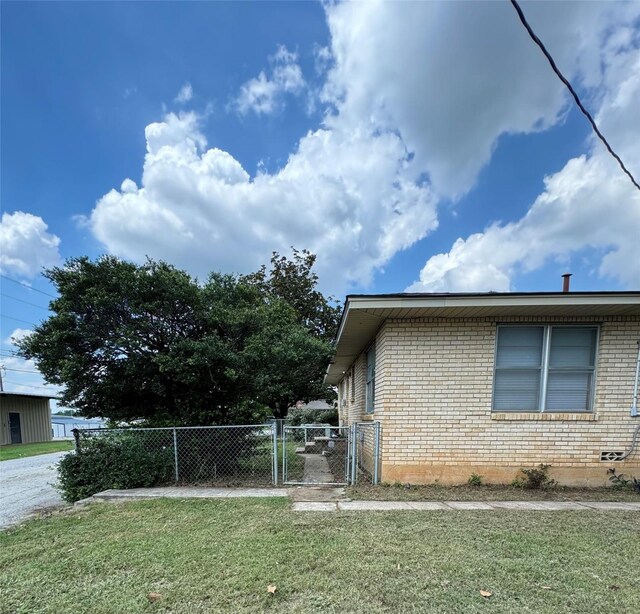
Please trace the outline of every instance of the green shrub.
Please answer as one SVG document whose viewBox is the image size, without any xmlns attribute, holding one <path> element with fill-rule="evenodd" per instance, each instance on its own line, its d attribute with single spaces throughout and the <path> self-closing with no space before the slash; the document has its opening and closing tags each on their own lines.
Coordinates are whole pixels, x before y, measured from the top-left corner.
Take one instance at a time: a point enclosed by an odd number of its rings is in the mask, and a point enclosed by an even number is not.
<svg viewBox="0 0 640 614">
<path fill-rule="evenodd" d="M 63 457 L 58 466 L 58 488 L 67 502 L 74 502 L 107 489 L 122 489 L 154 486 L 168 483 L 174 480 L 174 464 L 172 448 L 140 432 L 111 434 L 93 438 L 83 438 L 80 451 L 73 452 Z"/>
<path fill-rule="evenodd" d="M 556 485 L 556 481 L 548 477 L 548 472 L 551 466 L 546 464 L 541 463 L 537 467 L 531 468 L 523 468 L 519 471 L 524 475 L 524 479 L 520 479 L 516 478 L 512 483 L 512 486 L 516 487 L 520 487 L 537 490 L 537 489 L 550 488 Z"/>
<path fill-rule="evenodd" d="M 482 485 L 482 476 L 475 473 L 472 473 L 467 482 L 469 486 L 472 486 L 477 487 Z"/>
<path fill-rule="evenodd" d="M 632 476 L 628 478 L 625 474 L 617 474 L 615 468 L 611 468 L 606 471 L 610 475 L 609 480 L 613 488 L 622 489 L 633 489 L 640 495 L 640 480 Z"/>
<path fill-rule="evenodd" d="M 285 419 L 287 425 L 298 426 L 305 424 L 323 424 L 338 425 L 339 420 L 338 413 L 338 409 L 334 407 L 326 409 L 321 409 L 303 408 L 294 408 L 290 409 Z"/>
</svg>

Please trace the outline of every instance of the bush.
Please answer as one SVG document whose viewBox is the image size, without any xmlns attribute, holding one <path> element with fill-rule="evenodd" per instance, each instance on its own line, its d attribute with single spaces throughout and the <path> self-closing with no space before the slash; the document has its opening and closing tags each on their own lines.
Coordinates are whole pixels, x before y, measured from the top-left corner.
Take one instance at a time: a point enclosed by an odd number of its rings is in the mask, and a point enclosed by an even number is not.
<svg viewBox="0 0 640 614">
<path fill-rule="evenodd" d="M 469 486 L 471 486 L 478 487 L 482 485 L 482 476 L 474 473 L 472 473 L 467 482 Z"/>
<path fill-rule="evenodd" d="M 290 409 L 285 419 L 287 425 L 294 426 L 299 426 L 305 424 L 323 424 L 338 425 L 339 420 L 338 413 L 338 409 L 334 407 L 326 409 L 316 409 L 315 408 L 294 408 Z"/>
<path fill-rule="evenodd" d="M 640 495 L 640 479 L 632 476 L 628 478 L 625 474 L 617 474 L 615 468 L 611 468 L 606 471 L 610 475 L 609 480 L 613 488 L 622 489 L 633 489 Z"/>
<path fill-rule="evenodd" d="M 63 457 L 58 466 L 59 477 L 58 488 L 67 502 L 74 502 L 107 489 L 123 489 L 155 486 L 171 482 L 174 478 L 174 461 L 172 448 L 160 444 L 157 440 L 153 441 L 139 433 L 120 433 L 92 438 L 83 438 L 81 451 L 73 452 Z"/>
<path fill-rule="evenodd" d="M 512 482 L 512 486 L 538 490 L 536 489 L 550 488 L 556 485 L 556 481 L 548 477 L 548 472 L 551 466 L 546 464 L 541 463 L 537 467 L 531 468 L 523 468 L 520 470 L 524 477 L 525 478 L 517 478 Z"/>
</svg>

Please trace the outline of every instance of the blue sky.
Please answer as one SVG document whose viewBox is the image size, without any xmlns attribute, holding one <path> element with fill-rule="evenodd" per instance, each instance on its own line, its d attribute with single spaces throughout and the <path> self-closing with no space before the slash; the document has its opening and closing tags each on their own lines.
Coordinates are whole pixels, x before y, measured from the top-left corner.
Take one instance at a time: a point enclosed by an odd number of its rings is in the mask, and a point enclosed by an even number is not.
<svg viewBox="0 0 640 614">
<path fill-rule="evenodd" d="M 574 272 L 573 289 L 637 289 L 640 285 L 640 259 L 637 254 L 640 214 L 638 194 L 600 146 L 516 18 L 508 3 L 207 3 L 4 3 L 2 10 L 1 122 L 2 274 L 45 292 L 55 292 L 37 273 L 72 256 L 110 253 L 139 262 L 147 255 L 168 260 L 200 277 L 210 270 L 248 271 L 292 245 L 316 252 L 322 288 L 341 297 L 348 292 L 558 290 L 564 271 Z M 640 174 L 640 113 L 640 3 L 524 3 L 525 12 L 636 177 Z M 2 347 L 6 366 L 32 368 L 9 356 L 14 329 L 28 330 L 46 314 L 47 296 L 2 278 Z M 39 375 L 15 371 L 5 379 L 41 387 Z"/>
</svg>

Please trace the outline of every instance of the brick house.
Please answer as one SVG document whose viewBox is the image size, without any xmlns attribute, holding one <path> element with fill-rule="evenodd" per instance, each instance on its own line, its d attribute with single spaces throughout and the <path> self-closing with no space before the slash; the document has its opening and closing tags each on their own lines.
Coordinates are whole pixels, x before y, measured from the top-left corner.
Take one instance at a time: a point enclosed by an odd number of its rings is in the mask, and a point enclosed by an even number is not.
<svg viewBox="0 0 640 614">
<path fill-rule="evenodd" d="M 410 483 L 464 483 L 473 472 L 482 476 L 485 482 L 509 483 L 521 469 L 543 462 L 552 465 L 551 475 L 562 484 L 597 485 L 607 483 L 607 469 L 615 465 L 620 473 L 640 475 L 640 440 L 630 456 L 620 459 L 630 447 L 640 419 L 631 415 L 640 339 L 640 292 L 574 292 L 566 293 L 517 293 L 348 295 L 336 342 L 334 359 L 327 369 L 326 382 L 338 387 L 341 424 L 371 420 L 381 421 L 382 431 L 380 467 L 382 481 Z"/>
</svg>

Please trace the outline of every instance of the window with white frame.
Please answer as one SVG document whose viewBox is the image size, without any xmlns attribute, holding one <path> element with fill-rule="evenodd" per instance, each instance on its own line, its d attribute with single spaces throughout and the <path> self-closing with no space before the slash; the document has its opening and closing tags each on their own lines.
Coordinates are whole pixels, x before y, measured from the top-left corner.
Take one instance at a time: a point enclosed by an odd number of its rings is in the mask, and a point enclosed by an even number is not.
<svg viewBox="0 0 640 614">
<path fill-rule="evenodd" d="M 350 393 L 350 398 L 352 403 L 356 402 L 355 401 L 355 367 L 353 366 L 351 367 L 350 376 L 351 380 Z"/>
<path fill-rule="evenodd" d="M 500 325 L 497 334 L 493 397 L 493 411 L 549 412 L 587 412 L 592 410 L 595 381 L 595 370 L 598 334 L 598 326 L 532 325 L 528 326 L 512 325 Z"/>
<path fill-rule="evenodd" d="M 375 404 L 375 346 L 373 346 L 366 352 L 366 395 L 365 393 L 366 400 L 365 405 L 366 413 L 373 413 Z"/>
</svg>

